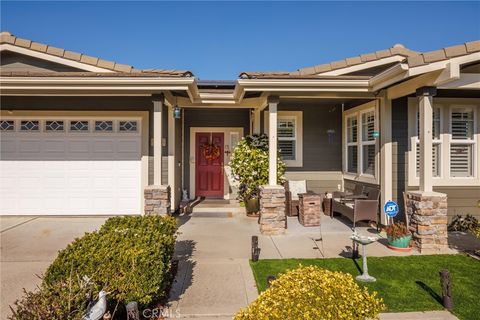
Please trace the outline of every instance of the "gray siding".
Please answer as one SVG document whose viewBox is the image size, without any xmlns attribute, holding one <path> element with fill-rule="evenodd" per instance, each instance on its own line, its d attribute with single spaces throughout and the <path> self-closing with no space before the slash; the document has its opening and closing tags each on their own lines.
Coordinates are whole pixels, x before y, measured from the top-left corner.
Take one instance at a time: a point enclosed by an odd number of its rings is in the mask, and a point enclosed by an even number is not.
<svg viewBox="0 0 480 320">
<path fill-rule="evenodd" d="M 190 128 L 195 127 L 243 127 L 245 135 L 249 134 L 250 126 L 250 109 L 213 109 L 184 109 L 184 188 L 189 190 L 190 184 L 190 173 L 189 169 L 190 149 Z"/>
<path fill-rule="evenodd" d="M 342 171 L 342 112 L 341 107 L 334 105 L 321 105 L 317 102 L 313 101 L 280 101 L 278 108 L 279 111 L 303 111 L 303 167 L 290 167 L 286 169 L 289 171 Z M 329 142 L 327 130 L 335 130 L 333 141 Z"/>
<path fill-rule="evenodd" d="M 58 72 L 77 72 L 82 70 L 68 66 L 32 57 L 12 52 L 6 51 L 7 52 L 2 52 L 0 60 L 2 71 L 43 72 L 47 72 L 51 71 Z"/>
</svg>

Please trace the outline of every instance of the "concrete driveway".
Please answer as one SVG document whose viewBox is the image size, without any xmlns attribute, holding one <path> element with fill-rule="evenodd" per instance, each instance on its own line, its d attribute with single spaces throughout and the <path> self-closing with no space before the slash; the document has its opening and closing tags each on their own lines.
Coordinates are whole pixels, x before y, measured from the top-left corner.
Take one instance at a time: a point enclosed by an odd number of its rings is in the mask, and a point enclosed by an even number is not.
<svg viewBox="0 0 480 320">
<path fill-rule="evenodd" d="M 63 248 L 71 241 L 87 232 L 98 229 L 105 221 L 107 217 L 11 217 L 1 216 L 0 221 L 0 244 L 1 254 L 0 262 L 1 266 L 0 271 L 1 294 L 0 319 L 5 319 L 11 312 L 9 306 L 22 295 L 23 289 L 32 290 L 41 282 L 37 275 L 41 275 L 55 258 L 59 250 Z"/>
</svg>

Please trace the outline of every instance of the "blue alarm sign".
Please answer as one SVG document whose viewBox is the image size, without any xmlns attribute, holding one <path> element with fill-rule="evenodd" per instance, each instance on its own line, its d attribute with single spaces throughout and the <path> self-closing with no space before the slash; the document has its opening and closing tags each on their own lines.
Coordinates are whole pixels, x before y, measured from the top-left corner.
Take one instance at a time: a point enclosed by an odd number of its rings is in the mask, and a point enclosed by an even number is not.
<svg viewBox="0 0 480 320">
<path fill-rule="evenodd" d="M 397 204 L 393 201 L 390 200 L 386 202 L 384 206 L 384 211 L 387 216 L 391 218 L 395 217 L 398 213 L 399 212 L 399 208 Z"/>
</svg>

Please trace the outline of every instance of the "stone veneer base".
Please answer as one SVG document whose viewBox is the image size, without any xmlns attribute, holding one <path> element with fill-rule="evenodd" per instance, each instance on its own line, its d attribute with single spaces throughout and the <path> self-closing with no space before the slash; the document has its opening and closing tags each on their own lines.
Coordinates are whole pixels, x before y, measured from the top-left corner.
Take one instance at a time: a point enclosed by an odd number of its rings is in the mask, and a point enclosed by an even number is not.
<svg viewBox="0 0 480 320">
<path fill-rule="evenodd" d="M 144 211 L 145 215 L 164 215 L 162 216 L 170 215 L 171 211 L 170 194 L 170 187 L 165 185 L 148 185 L 144 190 Z"/>
<path fill-rule="evenodd" d="M 433 254 L 445 252 L 448 250 L 448 239 L 447 226 L 448 222 L 447 213 L 447 195 L 442 193 L 432 192 L 425 192 L 413 191 L 407 193 L 406 210 L 410 223 L 410 230 L 412 233 L 412 238 L 414 242 L 414 246 L 418 249 L 420 253 Z"/>
<path fill-rule="evenodd" d="M 264 235 L 278 235 L 285 234 L 286 229 L 285 194 L 285 189 L 281 186 L 260 186 L 260 232 Z"/>
</svg>

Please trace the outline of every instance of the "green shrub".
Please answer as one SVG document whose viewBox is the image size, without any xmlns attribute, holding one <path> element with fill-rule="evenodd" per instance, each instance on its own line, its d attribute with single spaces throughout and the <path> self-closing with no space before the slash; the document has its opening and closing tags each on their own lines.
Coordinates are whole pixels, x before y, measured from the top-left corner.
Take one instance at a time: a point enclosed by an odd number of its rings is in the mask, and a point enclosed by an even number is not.
<svg viewBox="0 0 480 320">
<path fill-rule="evenodd" d="M 366 288 L 360 288 L 351 275 L 347 273 L 329 271 L 313 266 L 308 266 L 288 271 L 272 282 L 270 288 L 265 291 L 248 307 L 237 314 L 234 320 L 260 320 L 264 319 L 273 320 L 297 319 L 314 320 L 320 319 L 351 320 L 368 318 L 373 319 L 378 318 L 378 314 L 386 307 L 374 291 L 371 295 Z"/>
<path fill-rule="evenodd" d="M 229 164 L 235 177 L 240 182 L 239 193 L 239 199 L 245 201 L 254 198 L 258 198 L 259 186 L 268 184 L 269 167 L 269 153 L 268 136 L 264 134 L 259 135 L 255 134 L 242 138 L 233 151 Z M 277 161 L 277 180 L 281 185 L 285 180 L 284 176 L 286 166 L 278 154 Z"/>
<path fill-rule="evenodd" d="M 24 295 L 21 300 L 17 300 L 12 308 L 13 314 L 10 319 L 26 320 L 39 319 L 37 320 L 50 319 L 80 319 L 85 311 L 87 299 L 90 289 L 86 286 L 82 286 L 78 279 L 69 279 L 67 282 L 59 281 L 51 285 L 44 284 L 39 290 L 33 291 L 26 291 L 24 288 Z"/>
<path fill-rule="evenodd" d="M 108 219 L 98 232 L 87 233 L 82 237 L 75 240 L 64 249 L 60 251 L 57 257 L 47 270 L 39 293 L 28 293 L 20 304 L 24 306 L 35 305 L 34 301 L 49 302 L 61 309 L 57 314 L 68 314 L 69 310 L 85 310 L 86 297 L 80 300 L 71 297 L 83 296 L 79 293 L 84 290 L 79 281 L 87 278 L 88 285 L 84 283 L 95 296 L 102 289 L 108 292 L 109 305 L 124 304 L 130 301 L 136 301 L 141 305 L 146 305 L 150 303 L 167 297 L 167 291 L 172 279 L 172 260 L 176 237 L 176 220 L 170 217 L 148 216 L 143 217 L 131 216 L 129 217 L 116 217 Z M 80 279 L 68 295 L 64 291 L 60 291 L 56 294 L 48 288 L 56 288 L 63 283 L 73 283 L 69 279 Z M 48 317 L 54 319 L 72 319 L 76 317 Z M 60 300 L 68 301 L 69 308 Z M 29 319 L 16 317 L 15 319 Z"/>
</svg>

